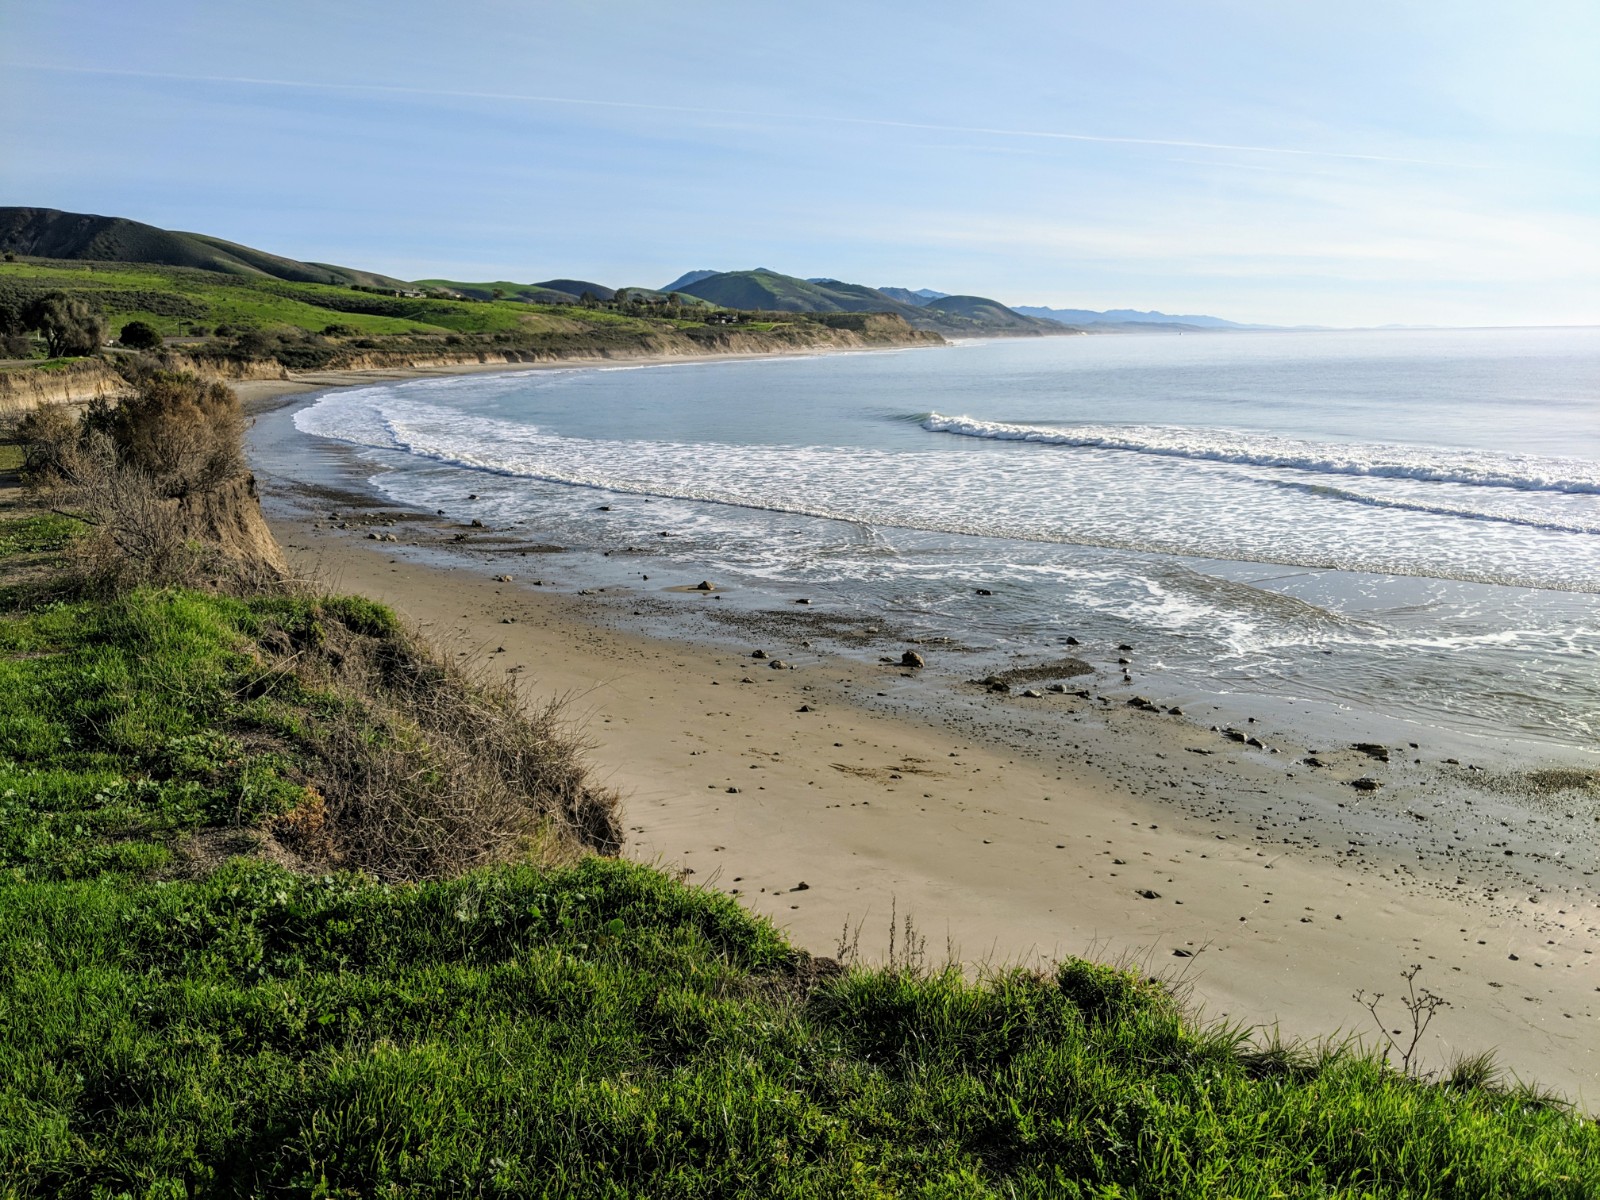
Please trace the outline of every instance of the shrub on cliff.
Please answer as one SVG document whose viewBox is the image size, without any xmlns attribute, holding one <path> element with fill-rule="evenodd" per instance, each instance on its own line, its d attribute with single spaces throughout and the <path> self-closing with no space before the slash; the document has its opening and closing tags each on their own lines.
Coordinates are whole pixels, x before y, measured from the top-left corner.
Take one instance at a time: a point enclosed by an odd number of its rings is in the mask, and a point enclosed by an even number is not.
<svg viewBox="0 0 1600 1200">
<path fill-rule="evenodd" d="M 128 322 L 121 327 L 118 336 L 119 343 L 126 348 L 143 351 L 157 348 L 162 345 L 163 340 L 160 332 L 146 322 L 136 320 Z"/>
<path fill-rule="evenodd" d="M 181 584 L 228 580 L 262 584 L 283 574 L 282 556 L 262 519 L 242 448 L 244 420 L 235 395 L 225 385 L 185 373 L 135 367 L 133 394 L 116 406 L 97 401 L 75 423 L 59 409 L 43 409 L 27 416 L 18 430 L 32 484 L 56 510 L 73 515 L 92 530 L 76 547 L 86 581 L 114 589 L 146 583 Z"/>
</svg>

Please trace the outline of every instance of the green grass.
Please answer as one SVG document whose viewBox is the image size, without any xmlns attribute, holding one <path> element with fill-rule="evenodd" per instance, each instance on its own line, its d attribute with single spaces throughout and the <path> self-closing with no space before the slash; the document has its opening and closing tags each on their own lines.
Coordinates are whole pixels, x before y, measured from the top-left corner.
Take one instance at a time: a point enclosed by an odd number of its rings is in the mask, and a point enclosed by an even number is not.
<svg viewBox="0 0 1600 1200">
<path fill-rule="evenodd" d="M 290 644 L 313 644 L 327 622 L 359 619 L 361 602 L 318 602 L 280 599 L 235 600 L 182 592 L 142 591 L 106 601 L 56 602 L 0 620 L 0 870 L 16 881 L 85 878 L 111 873 L 144 876 L 169 865 L 175 843 L 202 825 L 256 825 L 289 812 L 307 797 L 306 783 L 316 749 L 303 732 L 308 720 L 345 702 L 337 693 L 312 691 L 263 665 L 258 639 L 276 632 Z M 0 555 L 59 545 L 71 523 L 41 518 L 0 531 Z"/>
<path fill-rule="evenodd" d="M 105 313 L 113 331 L 128 320 L 144 320 L 167 335 L 183 335 L 193 326 L 290 327 L 317 332 L 331 324 L 345 325 L 360 334 L 389 335 L 545 331 L 572 322 L 586 325 L 617 325 L 638 331 L 653 327 L 650 322 L 566 305 L 532 305 L 509 301 L 489 303 L 386 296 L 344 287 L 181 268 L 133 264 L 95 264 L 92 268 L 18 262 L 0 264 L 0 286 L 32 291 L 60 289 L 84 296 Z"/>
<path fill-rule="evenodd" d="M 20 606 L 0 619 L 0 1198 L 253 1196 L 890 1197 L 1594 1197 L 1600 1189 L 1600 1136 L 1595 1125 L 1526 1091 L 1416 1082 L 1349 1048 L 1254 1050 L 1237 1030 L 1193 1023 L 1157 982 L 1074 959 L 1052 972 L 1007 971 L 974 981 L 953 970 L 822 970 L 735 902 L 641 866 L 592 857 L 562 870 L 511 864 L 440 882 L 385 884 L 358 874 L 301 875 L 243 858 L 199 878 L 173 874 L 179 845 L 197 828 L 257 828 L 306 802 L 322 768 L 312 726 L 351 697 L 272 668 L 262 653 L 395 637 L 393 616 L 368 602 L 150 592 Z M 0 525 L 0 567 L 62 548 L 72 531 L 55 517 L 36 516 Z"/>
<path fill-rule="evenodd" d="M 238 861 L 203 882 L 134 886 L 105 881 L 0 886 L 0 1014 L 0 1194 L 15 1196 L 897 1196 L 1594 1196 L 1600 1152 L 1594 1126 L 1519 1095 L 1425 1087 L 1350 1054 L 1298 1063 L 1242 1056 L 1233 1033 L 1187 1026 L 1159 990 L 1107 969 L 1071 962 L 1055 974 L 1008 973 L 976 984 L 953 972 L 856 971 L 808 989 L 797 984 L 798 961 L 776 934 L 728 899 L 686 887 L 646 868 L 596 858 L 559 873 L 511 867 L 432 885 L 384 887 L 353 877 L 306 878 Z"/>
<path fill-rule="evenodd" d="M 52 513 L 35 513 L 22 517 L 0 519 L 0 559 L 12 559 L 17 557 L 58 552 L 66 547 L 82 527 L 79 521 Z M 23 464 L 20 448 L 10 443 L 0 443 L 0 470 L 17 469 Z"/>
</svg>

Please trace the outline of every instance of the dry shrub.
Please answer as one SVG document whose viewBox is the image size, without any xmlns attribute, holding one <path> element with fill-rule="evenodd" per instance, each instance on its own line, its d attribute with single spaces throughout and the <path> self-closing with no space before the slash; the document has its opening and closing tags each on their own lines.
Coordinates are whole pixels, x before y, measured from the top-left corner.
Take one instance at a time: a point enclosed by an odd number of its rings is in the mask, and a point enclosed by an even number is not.
<svg viewBox="0 0 1600 1200">
<path fill-rule="evenodd" d="M 58 481 L 67 472 L 63 458 L 78 442 L 80 424 L 66 407 L 50 405 L 31 410 L 16 423 L 14 434 L 23 452 L 23 472 L 38 482 Z"/>
<path fill-rule="evenodd" d="M 144 584 L 266 586 L 284 575 L 281 553 L 263 522 L 243 451 L 244 419 L 235 395 L 224 385 L 189 374 L 151 369 L 134 374 L 135 394 L 115 407 L 97 401 L 75 422 L 59 408 L 37 410 L 23 420 L 18 429 L 30 481 L 53 508 L 82 520 L 93 532 L 77 546 L 81 573 L 97 588 L 116 590 Z"/>
<path fill-rule="evenodd" d="M 327 839 L 328 860 L 390 880 L 439 879 L 495 863 L 532 857 L 547 863 L 586 851 L 615 855 L 623 843 L 618 796 L 591 783 L 582 757 L 587 747 L 565 718 L 558 700 L 529 714 L 514 684 L 485 684 L 463 668 L 443 662 L 415 636 L 392 630 L 375 635 L 357 632 L 335 618 L 320 621 L 321 644 L 278 647 L 276 670 L 295 674 L 303 685 L 332 689 L 348 701 L 318 719 L 309 732 L 319 761 L 315 772 L 322 805 L 315 818 L 294 818 L 308 829 L 274 829 L 291 844 L 299 833 Z"/>
<path fill-rule="evenodd" d="M 177 504 L 162 495 L 159 487 L 146 472 L 122 463 L 108 435 L 94 430 L 60 457 L 68 472 L 65 482 L 56 488 L 59 510 L 71 512 L 91 527 L 91 535 L 77 544 L 76 555 L 81 573 L 99 587 L 118 590 L 147 583 L 188 584 L 197 582 L 207 561 L 201 546 L 188 538 Z"/>
<path fill-rule="evenodd" d="M 88 426 L 104 428 L 110 435 L 125 466 L 145 472 L 162 495 L 173 498 L 214 491 L 227 482 L 247 474 L 243 449 L 244 417 L 235 393 L 222 382 L 204 380 L 190 373 L 154 370 L 135 379 L 136 392 L 112 409 L 92 409 L 85 415 Z"/>
</svg>

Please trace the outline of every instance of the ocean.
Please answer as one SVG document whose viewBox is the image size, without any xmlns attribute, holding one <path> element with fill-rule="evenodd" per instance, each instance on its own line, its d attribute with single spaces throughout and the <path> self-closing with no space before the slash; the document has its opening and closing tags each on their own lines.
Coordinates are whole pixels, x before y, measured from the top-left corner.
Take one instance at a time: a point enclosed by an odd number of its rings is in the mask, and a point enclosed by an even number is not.
<svg viewBox="0 0 1600 1200">
<path fill-rule="evenodd" d="M 589 556 L 595 577 L 647 589 L 713 578 L 749 604 L 796 598 L 877 614 L 920 636 L 953 638 L 981 662 L 1076 640 L 1086 646 L 1136 645 L 1140 690 L 1352 717 L 1403 722 L 1532 754 L 1600 750 L 1600 328 L 1070 337 L 962 342 L 947 348 L 645 366 L 587 367 L 426 379 L 327 392 L 292 412 L 296 429 L 342 447 L 387 503 L 516 530 Z"/>
</svg>

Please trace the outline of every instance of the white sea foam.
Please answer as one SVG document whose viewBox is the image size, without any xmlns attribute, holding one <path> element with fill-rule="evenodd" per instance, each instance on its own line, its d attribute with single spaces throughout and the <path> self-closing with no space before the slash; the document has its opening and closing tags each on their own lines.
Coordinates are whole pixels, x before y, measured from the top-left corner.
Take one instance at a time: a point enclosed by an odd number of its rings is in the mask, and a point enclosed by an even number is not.
<svg viewBox="0 0 1600 1200">
<path fill-rule="evenodd" d="M 597 559 L 626 580 L 719 578 L 758 593 L 781 585 L 853 610 L 883 605 L 931 634 L 953 634 L 975 649 L 1032 644 L 1070 633 L 1089 645 L 1138 644 L 1143 685 L 1172 693 L 1257 690 L 1441 715 L 1472 729 L 1594 743 L 1600 591 L 1600 449 L 1587 392 L 1573 382 L 1596 356 L 1574 358 L 1565 334 L 1561 358 L 1525 353 L 1490 370 L 1448 351 L 1407 365 L 1384 338 L 1344 365 L 1338 339 L 1085 340 L 971 346 L 966 354 L 794 362 L 501 374 L 421 381 L 329 394 L 293 415 L 300 429 L 352 444 L 392 503 L 621 556 Z M 1010 423 L 941 414 L 1016 414 Z"/>
<path fill-rule="evenodd" d="M 934 412 L 920 422 L 929 431 L 983 439 L 1108 450 L 1257 467 L 1293 469 L 1320 474 L 1381 477 L 1572 494 L 1600 494 L 1600 468 L 1585 460 L 1386 444 L 1314 442 L 1238 431 L 1150 425 L 1119 426 L 1079 424 L 1065 426 L 1010 424 Z"/>
<path fill-rule="evenodd" d="M 1249 465 L 1174 462 L 1170 455 L 1130 455 L 1090 441 L 1067 473 L 1053 456 L 1005 455 L 975 471 L 969 457 L 940 450 L 894 450 L 855 446 L 754 445 L 565 437 L 522 419 L 485 416 L 431 400 L 441 392 L 408 387 L 365 389 L 329 396 L 295 415 L 300 429 L 380 451 L 522 481 L 583 487 L 884 528 L 1238 560 L 1600 591 L 1600 511 L 1593 496 L 1484 489 L 1375 475 L 1364 484 L 1338 487 L 1298 471 L 1296 479 L 1255 464 L 1269 456 L 1256 452 Z M 416 495 L 413 502 L 443 506 L 445 495 Z M 508 515 L 519 507 L 514 492 L 505 497 Z M 1348 511 L 1330 520 L 1330 502 Z M 742 519 L 731 514 L 721 519 L 730 529 Z"/>
</svg>

